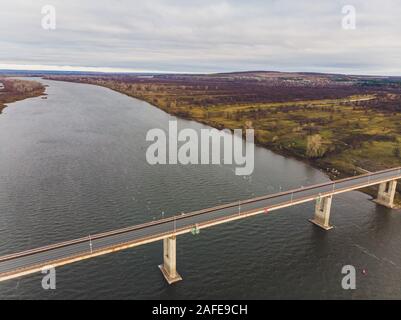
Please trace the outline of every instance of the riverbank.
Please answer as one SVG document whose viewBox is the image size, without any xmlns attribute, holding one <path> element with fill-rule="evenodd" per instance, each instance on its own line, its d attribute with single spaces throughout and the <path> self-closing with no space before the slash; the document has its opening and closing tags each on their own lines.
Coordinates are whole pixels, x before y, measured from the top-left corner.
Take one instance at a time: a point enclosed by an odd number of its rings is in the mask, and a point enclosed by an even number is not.
<svg viewBox="0 0 401 320">
<path fill-rule="evenodd" d="M 188 76 L 169 78 L 165 76 L 156 77 L 131 77 L 121 78 L 103 77 L 53 76 L 49 79 L 87 83 L 102 86 L 147 102 L 171 114 L 189 120 L 193 120 L 220 129 L 226 128 L 230 129 L 251 127 L 255 129 L 255 143 L 279 154 L 300 160 L 327 173 L 332 180 L 372 171 L 401 166 L 401 126 L 401 112 L 396 108 L 401 100 L 401 89 L 395 85 L 378 87 L 367 86 L 353 79 L 334 79 L 329 76 L 301 77 L 291 80 L 297 83 L 287 88 L 288 74 L 285 79 L 275 77 L 271 78 L 248 78 L 244 79 L 244 75 L 219 78 L 215 76 L 195 78 Z M 374 196 L 376 189 L 369 189 L 363 191 Z M 397 193 L 397 203 L 401 203 L 401 197 Z"/>
<path fill-rule="evenodd" d="M 36 81 L 23 80 L 12 78 L 0 77 L 0 115 L 2 110 L 6 108 L 7 104 L 29 98 L 36 97 L 40 96 L 45 94 L 45 87 L 40 83 Z"/>
</svg>

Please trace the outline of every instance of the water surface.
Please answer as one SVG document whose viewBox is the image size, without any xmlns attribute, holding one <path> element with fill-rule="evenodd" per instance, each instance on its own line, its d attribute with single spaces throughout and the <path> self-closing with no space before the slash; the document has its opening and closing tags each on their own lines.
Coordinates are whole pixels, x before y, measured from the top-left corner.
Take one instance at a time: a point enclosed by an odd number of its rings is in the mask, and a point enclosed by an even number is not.
<svg viewBox="0 0 401 320">
<path fill-rule="evenodd" d="M 145 152 L 149 144 L 144 138 L 150 128 L 168 129 L 168 121 L 175 118 L 148 104 L 105 88 L 90 85 L 40 80 L 47 85 L 48 99 L 34 98 L 10 104 L 0 116 L 0 255 L 148 221 L 166 216 L 328 180 L 324 174 L 303 163 L 277 155 L 262 148 L 255 148 L 255 171 L 251 177 L 235 176 L 233 166 L 217 165 L 175 165 L 151 166 L 146 161 Z M 331 221 L 336 227 L 327 233 L 306 221 L 313 215 L 314 203 L 309 203 L 244 220 L 225 224 L 204 230 L 198 236 L 186 235 L 177 238 L 178 270 L 184 280 L 171 286 L 167 285 L 157 266 L 162 262 L 162 243 L 158 242 L 57 268 L 57 290 L 45 291 L 41 286 L 41 273 L 0 283 L 0 299 L 52 298 L 59 299 L 111 298 L 132 299 L 220 299 L 341 298 L 401 298 L 401 213 L 377 206 L 369 200 L 368 196 L 357 191 L 334 197 Z M 349 291 L 341 289 L 341 267 L 348 263 L 357 268 L 357 290 Z M 179 127 L 198 130 L 208 127 L 194 122 L 178 119 Z"/>
</svg>

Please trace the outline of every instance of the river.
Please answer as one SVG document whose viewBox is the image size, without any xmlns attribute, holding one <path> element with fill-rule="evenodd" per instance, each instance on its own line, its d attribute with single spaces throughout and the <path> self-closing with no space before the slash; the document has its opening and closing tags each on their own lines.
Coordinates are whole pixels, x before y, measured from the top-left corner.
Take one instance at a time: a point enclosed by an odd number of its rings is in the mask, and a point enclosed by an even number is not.
<svg viewBox="0 0 401 320">
<path fill-rule="evenodd" d="M 149 165 L 146 161 L 145 152 L 150 143 L 145 140 L 148 130 L 154 128 L 168 129 L 168 121 L 176 118 L 144 102 L 98 86 L 45 80 L 39 80 L 47 86 L 48 99 L 32 98 L 10 104 L 0 116 L 0 255 L 15 252 L 144 222 L 167 216 L 329 180 L 323 173 L 301 162 L 275 154 L 263 148 L 255 147 L 255 171 L 250 177 L 236 176 L 232 165 Z M 259 216 L 202 230 L 198 235 L 187 234 L 177 238 L 177 269 L 184 280 L 169 287 L 157 266 L 162 262 L 162 242 L 157 242 L 57 268 L 56 290 L 44 290 L 41 285 L 42 273 L 0 283 L 0 299 L 300 299 L 401 298 L 401 213 L 378 206 L 369 200 L 369 196 L 359 192 L 351 192 L 334 197 L 330 222 L 336 227 L 327 233 L 308 222 L 314 211 L 314 203 L 309 203 Z M 343 265 L 353 265 L 356 269 L 356 290 L 344 290 L 341 285 Z M 208 127 L 195 122 L 178 119 L 178 127 L 198 130 Z"/>
</svg>

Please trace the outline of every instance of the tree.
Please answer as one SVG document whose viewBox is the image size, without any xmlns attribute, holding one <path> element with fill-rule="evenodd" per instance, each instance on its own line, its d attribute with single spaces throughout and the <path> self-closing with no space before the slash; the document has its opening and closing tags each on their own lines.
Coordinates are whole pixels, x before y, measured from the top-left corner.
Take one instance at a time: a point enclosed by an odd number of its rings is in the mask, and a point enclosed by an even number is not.
<svg viewBox="0 0 401 320">
<path fill-rule="evenodd" d="M 323 157 L 326 151 L 326 147 L 323 145 L 322 138 L 319 134 L 315 134 L 307 137 L 307 142 L 306 155 L 310 158 L 319 158 Z"/>
</svg>

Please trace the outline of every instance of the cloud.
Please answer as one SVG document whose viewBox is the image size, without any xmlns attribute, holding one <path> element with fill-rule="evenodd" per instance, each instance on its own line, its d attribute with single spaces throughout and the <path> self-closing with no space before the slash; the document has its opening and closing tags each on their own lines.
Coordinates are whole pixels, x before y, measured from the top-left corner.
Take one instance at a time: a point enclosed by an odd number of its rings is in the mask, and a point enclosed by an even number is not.
<svg viewBox="0 0 401 320">
<path fill-rule="evenodd" d="M 345 30 L 341 29 L 342 7 L 349 1 L 287 0 L 258 0 L 250 1 L 196 0 L 192 1 L 166 0 L 131 1 L 127 0 L 103 0 L 69 1 L 53 0 L 28 2 L 20 0 L 3 0 L 0 15 L 0 65 L 43 65 L 71 67 L 112 68 L 131 70 L 148 70 L 190 72 L 213 72 L 243 70 L 315 71 L 372 74 L 400 74 L 401 56 L 401 21 L 399 17 L 401 6 L 398 0 L 351 0 L 357 11 L 357 30 Z M 41 25 L 41 7 L 46 4 L 55 5 L 57 17 L 57 30 L 42 30 Z"/>
</svg>

